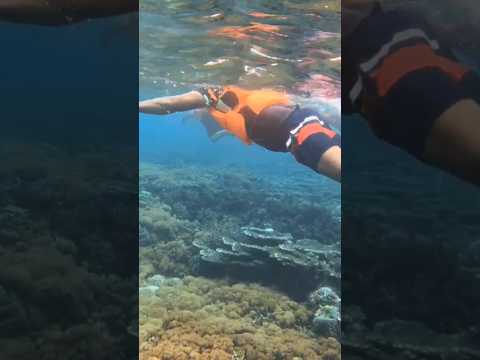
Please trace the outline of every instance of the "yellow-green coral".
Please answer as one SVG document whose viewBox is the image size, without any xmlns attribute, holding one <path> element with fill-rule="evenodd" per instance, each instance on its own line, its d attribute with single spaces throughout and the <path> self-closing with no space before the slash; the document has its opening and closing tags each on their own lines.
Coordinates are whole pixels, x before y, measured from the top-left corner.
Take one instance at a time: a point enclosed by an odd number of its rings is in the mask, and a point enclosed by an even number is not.
<svg viewBox="0 0 480 360">
<path fill-rule="evenodd" d="M 173 214 L 172 216 L 170 207 L 164 204 L 158 203 L 153 207 L 145 208 L 140 208 L 140 223 L 144 225 L 155 238 L 155 242 L 165 242 L 175 240 L 178 238 L 180 232 L 188 229 L 188 222 L 177 219 Z"/>
<path fill-rule="evenodd" d="M 158 273 L 169 276 L 183 276 L 189 274 L 191 270 L 190 262 L 194 254 L 194 249 L 183 241 L 172 241 L 165 243 L 160 243 L 147 247 L 141 247 L 139 251 L 141 261 L 140 266 L 140 280 L 144 279 L 144 278 Z"/>
<path fill-rule="evenodd" d="M 295 356 L 305 360 L 322 359 L 339 359 L 339 345 L 336 340 L 319 338 L 306 334 L 304 329 L 312 314 L 307 308 L 274 291 L 258 285 L 237 284 L 231 285 L 224 281 L 216 281 L 192 277 L 186 277 L 182 283 L 161 285 L 155 296 L 140 297 L 140 332 L 141 360 L 159 359 L 157 360 L 206 359 L 232 360 L 237 356 L 246 360 L 293 359 Z"/>
</svg>

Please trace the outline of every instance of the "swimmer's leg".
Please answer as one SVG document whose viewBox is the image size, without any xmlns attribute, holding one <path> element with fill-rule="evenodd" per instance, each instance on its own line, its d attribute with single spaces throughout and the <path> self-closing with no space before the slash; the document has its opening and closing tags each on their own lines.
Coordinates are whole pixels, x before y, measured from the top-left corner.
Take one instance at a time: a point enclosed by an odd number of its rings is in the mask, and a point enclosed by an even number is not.
<svg viewBox="0 0 480 360">
<path fill-rule="evenodd" d="M 470 182 L 480 186 L 480 104 L 471 99 L 464 99 L 452 106 L 441 115 L 435 123 L 427 139 L 425 153 L 425 159 L 430 163 L 446 170 Z"/>
</svg>

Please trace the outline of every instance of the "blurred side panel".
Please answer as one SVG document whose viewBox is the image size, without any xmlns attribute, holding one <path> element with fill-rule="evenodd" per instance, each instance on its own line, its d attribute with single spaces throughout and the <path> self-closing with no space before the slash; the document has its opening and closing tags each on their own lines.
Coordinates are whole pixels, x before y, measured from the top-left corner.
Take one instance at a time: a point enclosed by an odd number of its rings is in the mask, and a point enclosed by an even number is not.
<svg viewBox="0 0 480 360">
<path fill-rule="evenodd" d="M 138 307 L 138 130 L 137 111 L 138 89 L 138 14 L 123 15 L 58 26 L 43 26 L 0 22 L 1 65 L 0 100 L 0 359 L 134 359 L 138 353 L 137 331 Z"/>
<path fill-rule="evenodd" d="M 478 156 L 464 151 L 468 141 L 479 144 L 478 125 L 471 126 L 471 131 L 457 131 L 463 124 L 476 122 L 455 107 L 459 102 L 466 101 L 473 117 L 477 116 L 480 96 L 478 79 L 480 49 L 477 38 L 480 9 L 473 1 L 342 1 L 342 132 L 343 138 L 342 203 L 342 359 L 480 359 L 480 327 L 480 189 L 478 183 Z M 459 122 L 448 131 L 443 132 L 445 144 L 440 153 L 448 155 L 448 162 L 441 159 L 433 166 L 426 149 L 440 118 L 448 109 Z M 468 158 L 472 167 L 462 166 Z"/>
</svg>

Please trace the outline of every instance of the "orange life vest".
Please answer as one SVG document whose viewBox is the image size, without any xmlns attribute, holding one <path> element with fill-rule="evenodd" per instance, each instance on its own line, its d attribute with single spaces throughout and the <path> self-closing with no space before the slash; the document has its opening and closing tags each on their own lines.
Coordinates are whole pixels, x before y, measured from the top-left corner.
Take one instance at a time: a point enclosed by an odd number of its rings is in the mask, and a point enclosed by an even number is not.
<svg viewBox="0 0 480 360">
<path fill-rule="evenodd" d="M 265 109 L 274 105 L 290 105 L 291 102 L 286 94 L 281 92 L 270 90 L 252 90 L 254 91 L 245 90 L 235 86 L 224 86 L 224 92 L 220 99 L 226 96 L 234 97 L 237 101 L 230 111 L 224 112 L 218 110 L 218 107 L 212 106 L 209 110 L 210 115 L 215 119 L 220 126 L 236 136 L 246 144 L 251 144 L 252 142 L 247 133 L 246 126 L 246 122 L 249 117 L 257 116 Z"/>
</svg>

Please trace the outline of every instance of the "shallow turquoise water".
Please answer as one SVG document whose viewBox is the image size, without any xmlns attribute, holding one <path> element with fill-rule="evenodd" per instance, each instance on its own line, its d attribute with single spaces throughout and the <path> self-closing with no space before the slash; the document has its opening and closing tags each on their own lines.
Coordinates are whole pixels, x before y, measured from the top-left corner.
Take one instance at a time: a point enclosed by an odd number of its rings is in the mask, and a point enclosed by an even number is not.
<svg viewBox="0 0 480 360">
<path fill-rule="evenodd" d="M 311 80 L 311 76 L 320 75 L 339 81 L 340 77 L 340 14 L 332 5 L 333 1 L 200 1 L 141 1 L 140 24 L 140 99 L 181 93 L 203 84 L 237 84 L 248 87 L 281 87 L 295 95 L 298 102 L 316 106 L 338 128 L 340 127 L 339 82 L 333 86 L 332 92 L 323 97 L 314 96 L 307 97 L 306 91 L 314 90 L 319 84 Z M 140 115 L 140 157 L 142 161 L 214 164 L 222 165 L 231 164 L 273 176 L 293 176 L 318 181 L 319 185 L 331 186 L 333 192 L 340 192 L 340 186 L 299 165 L 287 154 L 274 154 L 255 146 L 245 146 L 233 138 L 222 139 L 216 143 L 211 143 L 192 112 L 166 116 L 156 116 Z"/>
</svg>

